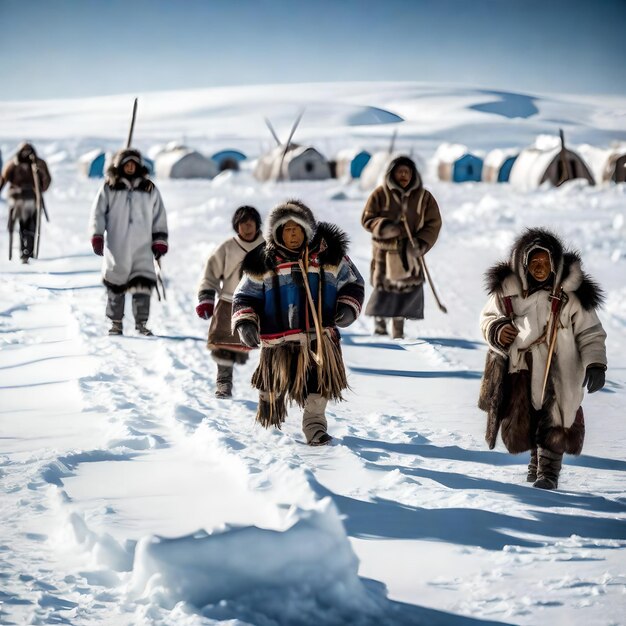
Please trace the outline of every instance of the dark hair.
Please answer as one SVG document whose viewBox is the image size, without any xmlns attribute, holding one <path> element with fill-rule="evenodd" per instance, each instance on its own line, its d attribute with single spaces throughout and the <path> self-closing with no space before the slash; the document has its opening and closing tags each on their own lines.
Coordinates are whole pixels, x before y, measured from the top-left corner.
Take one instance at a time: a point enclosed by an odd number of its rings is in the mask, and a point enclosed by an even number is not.
<svg viewBox="0 0 626 626">
<path fill-rule="evenodd" d="M 244 205 L 237 208 L 233 216 L 232 221 L 232 225 L 234 230 L 238 233 L 238 226 L 240 223 L 249 219 L 253 219 L 256 223 L 257 231 L 261 228 L 261 218 L 259 212 L 253 206 Z"/>
</svg>

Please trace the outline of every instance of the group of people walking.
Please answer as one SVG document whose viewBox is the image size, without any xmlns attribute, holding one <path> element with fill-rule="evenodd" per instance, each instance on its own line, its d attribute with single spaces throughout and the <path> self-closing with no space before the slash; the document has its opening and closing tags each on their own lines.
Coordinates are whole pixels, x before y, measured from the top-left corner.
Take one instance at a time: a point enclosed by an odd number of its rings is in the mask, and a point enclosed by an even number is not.
<svg viewBox="0 0 626 626">
<path fill-rule="evenodd" d="M 263 427 L 282 427 L 290 401 L 303 408 L 302 429 L 310 446 L 330 443 L 325 409 L 329 400 L 340 400 L 348 386 L 339 333 L 359 317 L 364 299 L 364 280 L 348 254 L 348 236 L 336 225 L 318 221 L 310 208 L 295 198 L 273 208 L 263 235 L 261 214 L 252 206 L 237 207 L 231 220 L 235 234 L 219 245 L 206 261 L 198 287 L 197 316 L 209 321 L 208 346 L 217 365 L 216 397 L 232 397 L 234 365 L 247 362 L 249 351 L 260 348 L 259 362 L 251 383 L 260 392 L 256 419 Z M 563 453 L 581 453 L 585 428 L 581 404 L 585 385 L 590 394 L 604 387 L 606 364 L 605 334 L 596 312 L 602 301 L 601 288 L 582 271 L 580 256 L 567 250 L 556 235 L 541 229 L 529 229 L 514 243 L 509 259 L 487 271 L 489 298 L 481 315 L 481 328 L 489 348 L 478 406 L 487 413 L 487 442 L 493 449 L 499 431 L 506 448 L 513 453 L 531 451 L 528 478 L 537 488 L 557 488 Z M 111 335 L 122 335 L 125 293 L 132 292 L 132 309 L 137 333 L 151 335 L 147 325 L 151 292 L 157 285 L 158 260 L 169 250 L 166 211 L 158 189 L 148 177 L 139 151 L 126 149 L 116 153 L 92 208 L 90 224 L 93 253 L 104 256 L 103 273 Z M 405 319 L 424 319 L 424 257 L 436 242 L 443 222 L 434 196 L 425 188 L 414 162 L 406 156 L 391 161 L 382 184 L 373 191 L 365 206 L 360 223 L 372 235 L 371 295 L 364 312 L 375 319 L 374 332 L 402 339 Z M 1 185 L 11 182 L 12 207 L 29 199 L 27 175 L 18 178 L 14 169 L 32 158 L 21 150 L 2 175 Z M 22 240 L 23 255 L 29 257 L 29 228 L 25 221 Z M 48 188 L 50 177 L 41 180 L 41 189 Z"/>
</svg>

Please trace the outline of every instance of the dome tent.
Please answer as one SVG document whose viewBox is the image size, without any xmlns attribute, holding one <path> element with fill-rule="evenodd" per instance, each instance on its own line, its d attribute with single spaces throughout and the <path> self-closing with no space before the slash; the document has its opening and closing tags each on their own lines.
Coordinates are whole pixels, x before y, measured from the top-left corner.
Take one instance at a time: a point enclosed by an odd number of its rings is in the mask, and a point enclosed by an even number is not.
<svg viewBox="0 0 626 626">
<path fill-rule="evenodd" d="M 609 182 L 621 183 L 626 182 L 626 144 L 617 143 L 605 149 L 587 145 L 580 146 L 578 150 L 581 155 L 584 159 L 593 175 L 596 184 L 608 183 Z"/>
<path fill-rule="evenodd" d="M 589 168 L 579 154 L 566 148 L 562 131 L 560 141 L 556 137 L 546 136 L 540 136 L 534 145 L 523 150 L 515 162 L 511 171 L 510 182 L 516 187 L 522 190 L 529 190 L 534 189 L 547 182 L 554 186 L 558 186 L 569 180 L 578 178 L 585 179 L 593 186 L 594 181 Z"/>
<path fill-rule="evenodd" d="M 355 148 L 347 148 L 338 153 L 336 159 L 336 178 L 356 179 L 360 178 L 364 169 L 370 160 L 372 155 L 368 151 Z"/>
<path fill-rule="evenodd" d="M 218 172 L 216 163 L 200 153 L 185 146 L 179 145 L 165 147 L 167 148 L 156 155 L 155 162 L 155 171 L 158 178 L 170 178 L 191 179 L 195 178 L 208 179 L 214 178 Z"/>
<path fill-rule="evenodd" d="M 482 175 L 482 181 L 493 183 L 509 182 L 510 175 L 513 165 L 519 154 L 519 150 L 515 149 L 495 149 L 488 153 L 483 162 Z"/>
<path fill-rule="evenodd" d="M 104 176 L 105 166 L 105 162 L 107 159 L 107 155 L 99 149 L 95 149 L 88 152 L 79 157 L 78 164 L 79 171 L 85 176 L 91 178 L 101 178 Z"/>
<path fill-rule="evenodd" d="M 254 171 L 254 175 L 259 181 L 306 180 L 323 180 L 331 177 L 331 171 L 329 163 L 325 157 L 313 147 L 296 144 L 291 141 L 301 119 L 303 112 L 301 112 L 296 119 L 292 127 L 288 140 L 284 144 L 280 141 L 269 120 L 265 120 L 269 130 L 277 145 L 271 150 L 258 158 Z"/>
<path fill-rule="evenodd" d="M 480 182 L 482 179 L 483 160 L 475 154 L 470 153 L 466 146 L 459 144 L 453 144 L 443 143 L 437 150 L 434 157 L 438 176 L 440 180 L 459 183 L 466 182 Z"/>
<path fill-rule="evenodd" d="M 239 164 L 247 158 L 245 154 L 237 150 L 227 149 L 216 152 L 210 157 L 217 165 L 219 171 L 230 170 L 239 170 Z"/>
</svg>

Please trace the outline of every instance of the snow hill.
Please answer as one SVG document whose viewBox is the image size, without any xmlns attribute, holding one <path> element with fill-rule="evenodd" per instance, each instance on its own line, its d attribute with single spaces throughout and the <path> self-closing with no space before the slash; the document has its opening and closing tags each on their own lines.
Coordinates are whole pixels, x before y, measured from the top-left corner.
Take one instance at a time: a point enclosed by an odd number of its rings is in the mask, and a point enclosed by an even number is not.
<svg viewBox="0 0 626 626">
<path fill-rule="evenodd" d="M 506 185 L 441 183 L 426 169 L 425 182 L 440 203 L 445 227 L 429 258 L 431 272 L 450 314 L 441 314 L 427 291 L 426 320 L 409 323 L 405 341 L 373 338 L 371 320 L 362 318 L 344 333 L 344 352 L 352 391 L 343 404 L 329 406 L 330 448 L 303 446 L 299 410 L 293 408 L 283 431 L 265 431 L 254 425 L 256 397 L 248 382 L 257 360 L 235 370 L 235 400 L 214 399 L 215 367 L 205 347 L 207 323 L 195 317 L 196 283 L 206 257 L 229 234 L 232 211 L 241 203 L 255 204 L 263 215 L 284 198 L 301 197 L 322 219 L 335 221 L 351 234 L 351 256 L 366 276 L 371 242 L 359 221 L 367 193 L 338 181 L 260 184 L 246 171 L 222 174 L 212 181 L 156 180 L 168 209 L 171 250 L 162 263 L 167 279 L 167 302 L 154 302 L 150 324 L 158 337 L 137 338 L 127 317 L 127 336 L 108 338 L 99 260 L 91 252 L 86 217 L 100 182 L 79 177 L 76 156 L 94 147 L 116 148 L 124 141 L 131 95 L 66 101 L 0 103 L 0 143 L 5 161 L 20 139 L 30 138 L 49 163 L 54 181 L 46 199 L 52 222 L 44 225 L 41 258 L 26 267 L 7 260 L 7 235 L 0 238 L 0 623 L 137 625 L 282 624 L 556 624 L 615 625 L 624 623 L 626 590 L 626 401 L 626 185 L 589 186 L 579 181 L 523 193 Z M 625 138 L 626 100 L 514 94 L 414 83 L 347 84 L 248 87 L 140 95 L 137 147 L 183 139 L 196 149 L 241 148 L 255 156 L 270 145 L 263 115 L 285 136 L 303 103 L 308 106 L 296 140 L 310 142 L 327 154 L 350 145 L 385 146 L 397 127 L 400 147 L 428 162 L 441 142 L 461 142 L 476 150 L 526 145 L 563 127 L 570 142 L 603 146 Z M 582 253 L 586 268 L 602 285 L 608 297 L 600 317 L 609 335 L 606 389 L 585 399 L 587 437 L 583 456 L 566 459 L 559 492 L 542 492 L 524 483 L 527 458 L 485 448 L 483 414 L 475 407 L 485 350 L 477 323 L 485 298 L 481 276 L 525 226 L 552 227 Z"/>
</svg>

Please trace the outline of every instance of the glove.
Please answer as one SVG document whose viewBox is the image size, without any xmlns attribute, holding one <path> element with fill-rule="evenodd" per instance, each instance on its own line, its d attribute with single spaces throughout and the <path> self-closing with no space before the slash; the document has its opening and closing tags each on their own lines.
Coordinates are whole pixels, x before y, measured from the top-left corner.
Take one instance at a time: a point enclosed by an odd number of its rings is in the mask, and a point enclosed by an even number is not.
<svg viewBox="0 0 626 626">
<path fill-rule="evenodd" d="M 588 393 L 593 393 L 603 388 L 605 384 L 605 369 L 603 365 L 593 364 L 587 367 L 584 379 L 582 385 L 583 387 L 587 386 Z"/>
<path fill-rule="evenodd" d="M 255 323 L 248 321 L 244 321 L 237 326 L 237 330 L 242 343 L 249 348 L 257 348 L 260 344 L 259 332 Z"/>
<path fill-rule="evenodd" d="M 168 250 L 168 244 L 166 240 L 158 239 L 152 242 L 152 251 L 154 256 L 157 260 L 166 254 Z"/>
<path fill-rule="evenodd" d="M 104 248 L 104 237 L 101 235 L 93 235 L 91 239 L 91 243 L 94 253 L 99 256 L 103 256 Z"/>
<path fill-rule="evenodd" d="M 347 327 L 355 321 L 357 317 L 355 310 L 347 304 L 339 302 L 337 306 L 337 309 L 335 317 L 335 324 L 341 328 Z"/>
<path fill-rule="evenodd" d="M 200 301 L 196 307 L 196 312 L 198 316 L 202 319 L 209 320 L 213 314 L 214 310 L 214 301 L 204 300 Z"/>
</svg>

